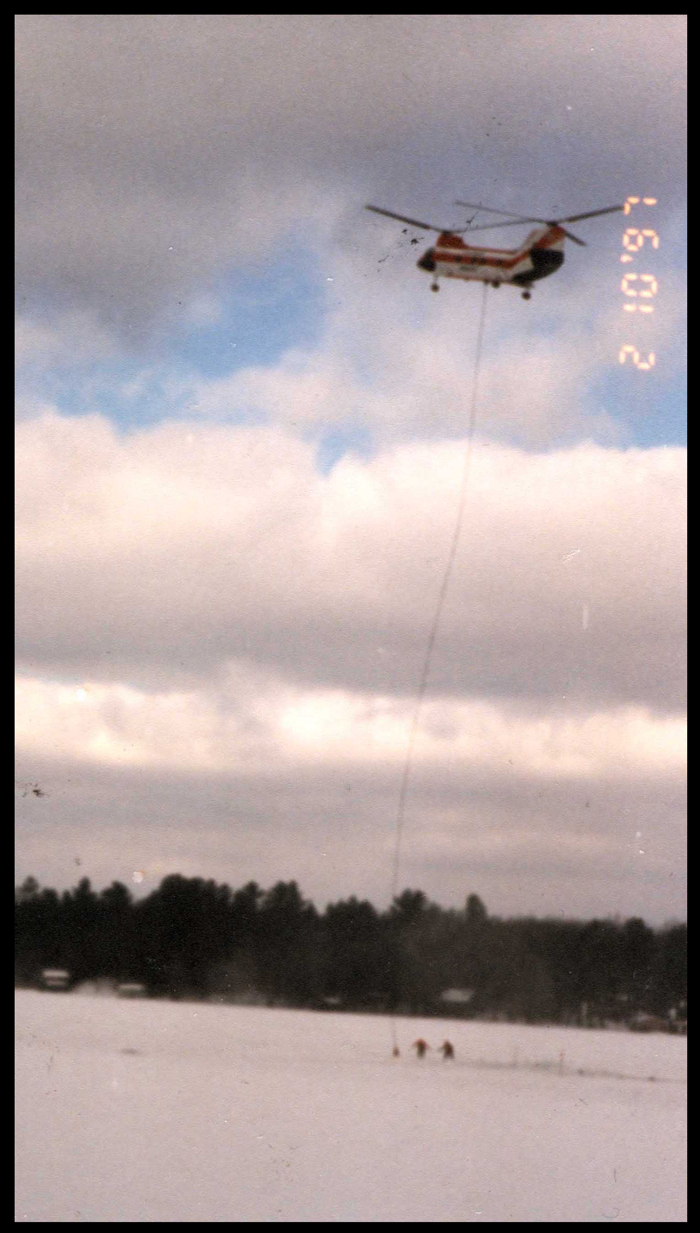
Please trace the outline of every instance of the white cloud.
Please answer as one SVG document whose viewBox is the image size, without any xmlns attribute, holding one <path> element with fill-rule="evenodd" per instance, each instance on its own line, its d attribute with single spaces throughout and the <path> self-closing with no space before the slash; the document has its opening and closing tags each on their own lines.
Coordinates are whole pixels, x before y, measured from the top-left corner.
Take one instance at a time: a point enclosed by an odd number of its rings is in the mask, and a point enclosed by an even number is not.
<svg viewBox="0 0 700 1233">
<path fill-rule="evenodd" d="M 346 419 L 357 397 L 347 365 L 335 356 L 315 355 L 307 356 L 296 351 L 288 351 L 277 366 L 243 368 L 226 378 L 197 382 L 191 392 L 190 409 L 209 418 L 227 420 L 253 412 L 278 425 L 303 429 L 310 425 L 328 425 Z"/>
<path fill-rule="evenodd" d="M 280 682 L 259 694 L 250 680 L 242 692 L 240 676 L 234 694 L 223 688 L 184 692 L 149 693 L 119 684 L 86 682 L 78 686 L 22 677 L 17 684 L 17 742 L 23 757 L 56 758 L 112 766 L 158 768 L 194 774 L 204 772 L 244 775 L 289 772 L 307 767 L 385 773 L 404 765 L 413 706 L 405 701 L 338 690 L 300 690 Z M 568 715 L 561 705 L 527 717 L 502 705 L 467 700 L 457 703 L 442 699 L 425 708 L 416 736 L 414 754 L 416 766 L 452 780 L 472 775 L 576 782 L 617 781 L 682 776 L 685 764 L 685 724 L 683 718 L 656 716 L 641 708 L 620 708 L 584 715 Z"/>
<path fill-rule="evenodd" d="M 50 416 L 20 425 L 18 433 L 18 655 L 25 665 L 100 677 L 143 671 L 196 677 L 242 657 L 315 686 L 413 692 L 454 524 L 464 462 L 464 443 L 412 444 L 394 448 L 367 462 L 346 456 L 327 477 L 317 474 L 311 446 L 278 430 L 177 423 L 119 437 L 99 416 L 72 421 Z M 681 707 L 684 671 L 684 450 L 618 450 L 589 445 L 537 455 L 483 441 L 475 447 L 469 476 L 462 542 L 443 617 L 434 669 L 437 690 L 527 698 L 545 696 Z"/>
</svg>

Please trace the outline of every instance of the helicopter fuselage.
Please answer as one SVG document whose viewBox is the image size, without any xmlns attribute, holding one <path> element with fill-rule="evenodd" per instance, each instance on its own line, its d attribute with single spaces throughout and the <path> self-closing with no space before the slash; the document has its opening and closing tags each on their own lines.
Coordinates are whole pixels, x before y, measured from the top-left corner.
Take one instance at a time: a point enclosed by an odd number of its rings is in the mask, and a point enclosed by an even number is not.
<svg viewBox="0 0 700 1233">
<path fill-rule="evenodd" d="M 508 282 L 524 287 L 555 272 L 563 263 L 565 234 L 558 226 L 547 226 L 533 231 L 520 248 L 508 250 L 468 246 L 458 235 L 448 232 L 440 233 L 434 246 L 428 249 L 417 262 L 417 267 L 432 274 L 434 278 L 444 277 L 497 284 Z"/>
</svg>

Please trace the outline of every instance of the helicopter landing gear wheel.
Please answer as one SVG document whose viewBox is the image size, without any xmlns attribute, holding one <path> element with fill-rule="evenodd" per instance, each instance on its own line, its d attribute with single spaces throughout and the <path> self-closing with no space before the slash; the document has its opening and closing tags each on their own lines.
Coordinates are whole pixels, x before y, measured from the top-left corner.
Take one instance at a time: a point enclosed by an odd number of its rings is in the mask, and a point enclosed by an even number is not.
<svg viewBox="0 0 700 1233">
<path fill-rule="evenodd" d="M 524 291 L 522 294 L 522 298 L 528 301 L 531 297 L 531 292 L 529 291 Z"/>
<path fill-rule="evenodd" d="M 438 292 L 440 288 L 439 287 L 439 283 L 435 282 L 431 285 L 431 290 L 434 292 Z"/>
</svg>

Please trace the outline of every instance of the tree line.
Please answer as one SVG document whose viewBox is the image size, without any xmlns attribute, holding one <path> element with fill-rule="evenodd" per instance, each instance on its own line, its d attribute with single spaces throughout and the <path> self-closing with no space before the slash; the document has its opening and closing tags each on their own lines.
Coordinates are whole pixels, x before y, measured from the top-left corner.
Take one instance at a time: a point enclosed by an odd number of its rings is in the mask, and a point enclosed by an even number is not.
<svg viewBox="0 0 700 1233">
<path fill-rule="evenodd" d="M 468 895 L 463 911 L 431 903 L 421 890 L 405 889 L 383 913 L 366 900 L 351 898 L 328 904 L 323 913 L 303 897 L 296 882 L 279 882 L 266 891 L 251 881 L 238 890 L 214 881 L 173 874 L 147 896 L 137 901 L 120 881 L 97 893 L 86 877 L 72 890 L 59 893 L 28 878 L 16 892 L 16 984 L 37 987 L 46 968 L 66 969 L 73 985 L 100 980 L 141 983 L 150 995 L 177 998 L 210 998 L 275 1006 L 369 1011 L 595 1025 L 650 1015 L 672 1020 L 685 1019 L 687 931 L 685 923 L 654 929 L 639 918 L 578 920 L 528 917 L 505 919 L 489 915 L 478 894 Z"/>
</svg>

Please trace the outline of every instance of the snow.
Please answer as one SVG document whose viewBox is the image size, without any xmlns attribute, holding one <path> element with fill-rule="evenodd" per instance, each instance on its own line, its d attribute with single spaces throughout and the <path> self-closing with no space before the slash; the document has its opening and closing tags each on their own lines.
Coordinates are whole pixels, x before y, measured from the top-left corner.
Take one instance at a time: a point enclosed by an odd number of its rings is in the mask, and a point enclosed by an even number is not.
<svg viewBox="0 0 700 1233">
<path fill-rule="evenodd" d="M 17 1222 L 266 1222 L 285 1221 L 398 1222 L 685 1221 L 685 1037 L 418 1019 L 396 1020 L 402 1057 L 392 1059 L 390 1024 L 378 1017 L 18 991 L 16 998 L 17 1048 Z M 455 1044 L 456 1061 L 446 1063 L 436 1050 L 446 1036 Z M 409 1048 L 419 1035 L 433 1048 L 421 1062 Z"/>
</svg>

